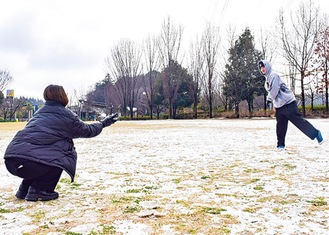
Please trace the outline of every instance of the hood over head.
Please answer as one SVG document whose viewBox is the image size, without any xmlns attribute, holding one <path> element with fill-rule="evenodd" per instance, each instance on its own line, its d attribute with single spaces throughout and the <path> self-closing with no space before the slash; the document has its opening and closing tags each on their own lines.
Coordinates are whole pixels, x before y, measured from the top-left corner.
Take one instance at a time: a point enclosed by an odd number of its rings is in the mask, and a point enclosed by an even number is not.
<svg viewBox="0 0 329 235">
<path fill-rule="evenodd" d="M 262 75 L 260 68 L 262 67 L 265 67 L 266 68 L 266 72 L 265 76 L 267 77 L 272 71 L 272 67 L 270 62 L 266 60 L 261 60 L 260 62 L 259 60 L 258 67 L 259 71 Z"/>
</svg>

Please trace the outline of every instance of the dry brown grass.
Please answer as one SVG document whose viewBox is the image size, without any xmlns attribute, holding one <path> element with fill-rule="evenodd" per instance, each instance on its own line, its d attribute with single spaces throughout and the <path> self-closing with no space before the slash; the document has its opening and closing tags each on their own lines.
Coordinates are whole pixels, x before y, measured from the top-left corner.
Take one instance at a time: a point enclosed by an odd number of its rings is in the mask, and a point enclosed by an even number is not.
<svg viewBox="0 0 329 235">
<path fill-rule="evenodd" d="M 17 131 L 24 128 L 26 124 L 26 122 L 0 122 L 0 132 L 3 131 Z"/>
</svg>

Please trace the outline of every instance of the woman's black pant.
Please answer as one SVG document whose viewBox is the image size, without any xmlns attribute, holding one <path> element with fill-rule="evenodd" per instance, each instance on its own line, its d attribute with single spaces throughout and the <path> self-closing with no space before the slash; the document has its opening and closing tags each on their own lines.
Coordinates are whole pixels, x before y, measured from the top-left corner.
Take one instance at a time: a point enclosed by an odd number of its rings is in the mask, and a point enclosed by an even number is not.
<svg viewBox="0 0 329 235">
<path fill-rule="evenodd" d="M 290 121 L 300 130 L 307 136 L 312 140 L 316 138 L 318 134 L 318 130 L 305 119 L 302 116 L 298 109 L 296 101 L 295 101 L 291 103 L 283 106 L 284 107 L 278 108 L 276 110 L 276 117 L 277 123 L 276 127 L 277 139 L 277 147 L 281 146 L 285 147 L 285 138 L 288 126 L 288 121 Z"/>
<path fill-rule="evenodd" d="M 45 190 L 54 191 L 57 184 L 61 176 L 63 170 L 61 168 L 50 166 L 36 162 L 17 158 L 11 158 L 9 159 L 5 159 L 5 164 L 7 169 L 10 173 L 23 179 L 22 185 L 27 186 L 32 186 L 36 188 Z"/>
</svg>

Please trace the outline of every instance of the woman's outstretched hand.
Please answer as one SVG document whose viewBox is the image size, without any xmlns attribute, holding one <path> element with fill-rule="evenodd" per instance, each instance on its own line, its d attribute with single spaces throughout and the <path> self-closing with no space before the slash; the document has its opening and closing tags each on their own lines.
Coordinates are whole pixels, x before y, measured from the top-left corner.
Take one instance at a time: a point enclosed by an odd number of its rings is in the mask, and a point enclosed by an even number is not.
<svg viewBox="0 0 329 235">
<path fill-rule="evenodd" d="M 103 127 L 107 127 L 115 123 L 118 119 L 118 113 L 113 113 L 115 114 L 109 115 L 99 122 L 101 122 L 103 126 Z"/>
</svg>

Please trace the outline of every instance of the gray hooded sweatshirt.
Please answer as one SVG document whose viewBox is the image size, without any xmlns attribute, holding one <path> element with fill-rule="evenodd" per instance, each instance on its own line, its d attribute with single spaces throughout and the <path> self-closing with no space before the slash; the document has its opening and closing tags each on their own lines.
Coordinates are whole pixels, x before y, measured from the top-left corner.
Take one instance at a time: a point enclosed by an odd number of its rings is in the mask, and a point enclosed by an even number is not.
<svg viewBox="0 0 329 235">
<path fill-rule="evenodd" d="M 266 60 L 261 60 L 258 65 L 262 62 L 266 68 L 265 81 L 264 87 L 268 93 L 267 98 L 268 100 L 273 101 L 273 104 L 275 108 L 279 108 L 296 100 L 294 95 L 292 92 L 286 85 L 277 73 L 272 71 L 272 67 L 270 62 Z M 259 65 L 259 69 L 260 71 L 260 67 Z"/>
</svg>

